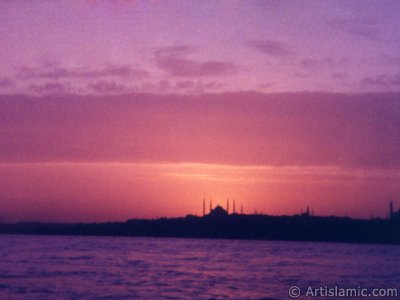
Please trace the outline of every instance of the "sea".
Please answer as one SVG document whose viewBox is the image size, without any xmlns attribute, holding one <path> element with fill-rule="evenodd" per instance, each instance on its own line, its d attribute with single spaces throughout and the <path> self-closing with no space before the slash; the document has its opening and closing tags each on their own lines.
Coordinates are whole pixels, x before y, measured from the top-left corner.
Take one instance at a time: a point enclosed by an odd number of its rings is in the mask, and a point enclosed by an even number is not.
<svg viewBox="0 0 400 300">
<path fill-rule="evenodd" d="M 292 299 L 400 299 L 400 245 L 384 245 L 270 241 L 207 239 L 119 237 L 63 236 L 0 235 L 0 299 L 165 299 Z M 372 297 L 362 297 L 367 294 L 352 294 L 348 297 L 336 294 L 347 289 L 370 292 L 374 289 L 380 292 Z M 396 297 L 394 290 L 399 291 Z"/>
</svg>

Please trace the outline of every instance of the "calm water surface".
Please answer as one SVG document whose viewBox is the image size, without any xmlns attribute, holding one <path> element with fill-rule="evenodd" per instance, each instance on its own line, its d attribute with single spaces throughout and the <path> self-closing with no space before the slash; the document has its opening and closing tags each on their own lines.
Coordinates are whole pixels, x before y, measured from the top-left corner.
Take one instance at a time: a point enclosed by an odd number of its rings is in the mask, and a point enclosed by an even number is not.
<svg viewBox="0 0 400 300">
<path fill-rule="evenodd" d="M 290 242 L 183 239 L 151 238 L 26 236 L 0 235 L 0 299 L 224 299 L 288 299 L 288 288 L 293 285 L 303 287 L 332 286 L 378 288 L 400 288 L 400 247 L 387 245 L 363 245 Z"/>
</svg>

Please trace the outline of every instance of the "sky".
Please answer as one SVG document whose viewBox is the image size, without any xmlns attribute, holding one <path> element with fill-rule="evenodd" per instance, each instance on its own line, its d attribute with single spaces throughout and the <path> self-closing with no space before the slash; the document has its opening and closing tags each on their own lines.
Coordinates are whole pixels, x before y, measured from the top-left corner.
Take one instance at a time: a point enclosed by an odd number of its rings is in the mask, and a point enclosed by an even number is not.
<svg viewBox="0 0 400 300">
<path fill-rule="evenodd" d="M 387 217 L 389 202 L 393 201 L 396 209 L 400 207 L 400 38 L 400 1 L 242 1 L 238 0 L 176 1 L 83 0 L 79 1 L 5 1 L 0 2 L 0 153 L 0 222 L 30 221 L 63 222 L 122 221 L 132 218 L 174 217 L 189 214 L 201 215 L 203 199 L 225 206 L 228 198 L 238 208 L 242 203 L 245 213 L 262 213 L 276 215 L 293 215 L 310 206 L 316 215 L 334 215 L 360 218 Z"/>
</svg>

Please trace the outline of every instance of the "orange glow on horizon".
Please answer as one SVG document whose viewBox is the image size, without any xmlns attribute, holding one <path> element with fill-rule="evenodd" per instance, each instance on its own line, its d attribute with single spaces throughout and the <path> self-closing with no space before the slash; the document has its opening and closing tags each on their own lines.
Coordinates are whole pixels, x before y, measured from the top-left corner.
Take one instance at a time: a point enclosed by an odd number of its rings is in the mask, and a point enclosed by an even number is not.
<svg viewBox="0 0 400 300">
<path fill-rule="evenodd" d="M 289 166 L 249 166 L 191 163 L 150 163 L 100 162 L 93 163 L 59 162 L 46 163 L 0 163 L 1 189 L 3 193 L 1 206 L 5 208 L 0 218 L 7 220 L 7 215 L 14 215 L 16 220 L 81 221 L 95 221 L 124 220 L 131 218 L 174 217 L 189 214 L 202 215 L 202 198 L 225 207 L 227 198 L 235 199 L 237 212 L 242 203 L 245 213 L 261 212 L 274 215 L 295 214 L 308 205 L 319 215 L 351 215 L 357 217 L 368 217 L 371 211 L 362 209 L 364 201 L 375 209 L 374 214 L 384 216 L 387 207 L 382 205 L 382 199 L 389 199 L 398 192 L 397 182 L 400 178 L 399 174 L 394 171 L 383 170 L 365 171 L 358 169 L 346 169 L 333 166 Z M 386 194 L 381 194 L 381 186 L 385 187 Z"/>
<path fill-rule="evenodd" d="M 273 215 L 294 215 L 309 206 L 317 214 L 368 218 L 372 215 L 386 218 L 388 202 L 392 201 L 400 208 L 400 83 L 398 43 L 400 1 L 322 1 L 304 4 L 296 1 L 39 1 L 0 1 L 2 54 L 0 60 L 0 221 L 40 221 L 63 222 L 122 221 L 132 218 L 175 217 L 203 213 L 203 198 L 225 206 L 227 198 L 236 200 L 237 208 L 243 203 L 245 213 L 261 212 Z"/>
</svg>

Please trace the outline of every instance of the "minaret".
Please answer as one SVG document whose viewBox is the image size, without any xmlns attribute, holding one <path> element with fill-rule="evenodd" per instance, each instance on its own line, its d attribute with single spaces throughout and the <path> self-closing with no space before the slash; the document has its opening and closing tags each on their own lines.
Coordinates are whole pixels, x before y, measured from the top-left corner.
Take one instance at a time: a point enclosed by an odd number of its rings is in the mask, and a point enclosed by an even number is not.
<svg viewBox="0 0 400 300">
<path fill-rule="evenodd" d="M 228 215 L 229 213 L 229 198 L 227 198 L 227 206 L 226 207 Z"/>
<path fill-rule="evenodd" d="M 240 214 L 243 214 L 243 204 L 241 204 Z"/>
<path fill-rule="evenodd" d="M 389 219 L 392 219 L 393 217 L 393 211 L 394 213 L 393 208 L 393 203 L 391 200 L 389 208 Z"/>
<path fill-rule="evenodd" d="M 205 216 L 206 202 L 205 198 L 203 198 L 203 216 Z"/>
<path fill-rule="evenodd" d="M 233 201 L 233 213 L 236 213 L 235 206 L 235 198 Z"/>
<path fill-rule="evenodd" d="M 210 214 L 212 210 L 212 199 L 210 199 Z"/>
</svg>

